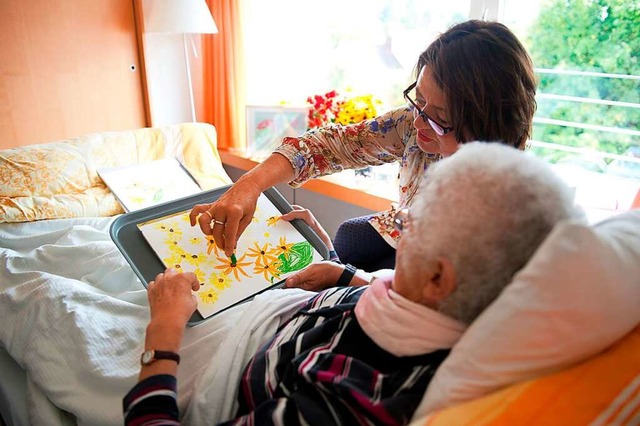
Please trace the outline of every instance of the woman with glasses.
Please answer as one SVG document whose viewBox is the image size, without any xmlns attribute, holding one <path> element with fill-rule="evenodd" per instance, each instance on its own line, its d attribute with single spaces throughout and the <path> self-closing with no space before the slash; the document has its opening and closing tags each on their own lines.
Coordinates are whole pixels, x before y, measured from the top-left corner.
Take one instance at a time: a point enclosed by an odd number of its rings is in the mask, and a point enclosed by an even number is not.
<svg viewBox="0 0 640 426">
<path fill-rule="evenodd" d="M 191 213 L 192 226 L 198 221 L 203 233 L 212 235 L 222 250 L 231 255 L 239 236 L 251 221 L 259 194 L 273 185 L 284 182 L 296 189 L 310 179 L 348 169 L 354 169 L 394 162 L 400 162 L 399 185 L 399 203 L 387 211 L 347 221 L 341 225 L 334 240 L 335 250 L 342 261 L 368 271 L 394 267 L 395 249 L 399 234 L 392 224 L 396 211 L 411 206 L 424 172 L 430 164 L 455 153 L 460 145 L 474 140 L 499 142 L 523 149 L 530 134 L 533 115 L 536 107 L 535 96 L 536 84 L 532 63 L 525 49 L 511 31 L 502 24 L 472 20 L 454 26 L 440 36 L 420 55 L 416 68 L 416 80 L 403 92 L 407 104 L 367 121 L 347 126 L 333 125 L 311 130 L 297 138 L 286 137 L 270 157 L 240 178 L 229 191 L 214 203 L 195 206 Z"/>
</svg>

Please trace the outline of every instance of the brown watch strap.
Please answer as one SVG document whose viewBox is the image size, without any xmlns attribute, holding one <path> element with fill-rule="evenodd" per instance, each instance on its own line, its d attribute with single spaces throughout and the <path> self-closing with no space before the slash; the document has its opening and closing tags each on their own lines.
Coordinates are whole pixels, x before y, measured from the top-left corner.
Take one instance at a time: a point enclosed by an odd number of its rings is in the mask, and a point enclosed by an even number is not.
<svg viewBox="0 0 640 426">
<path fill-rule="evenodd" d="M 180 362 L 180 355 L 177 353 L 169 351 L 165 351 L 155 350 L 152 349 L 144 352 L 141 356 L 141 365 L 149 365 L 158 360 L 162 360 L 162 359 L 175 361 L 178 365 Z"/>
</svg>

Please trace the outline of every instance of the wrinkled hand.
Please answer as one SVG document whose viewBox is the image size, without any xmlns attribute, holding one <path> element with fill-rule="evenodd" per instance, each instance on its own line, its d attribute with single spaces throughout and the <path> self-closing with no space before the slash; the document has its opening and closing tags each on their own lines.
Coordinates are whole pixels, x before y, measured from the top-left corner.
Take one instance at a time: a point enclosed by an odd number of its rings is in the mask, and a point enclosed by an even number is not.
<svg viewBox="0 0 640 426">
<path fill-rule="evenodd" d="M 299 288 L 314 291 L 320 291 L 335 286 L 340 276 L 345 269 L 344 265 L 339 264 L 332 262 L 321 262 L 319 263 L 314 263 L 286 278 L 285 282 L 285 286 L 289 288 Z"/>
<path fill-rule="evenodd" d="M 307 223 L 312 230 L 316 233 L 328 248 L 330 250 L 334 249 L 332 242 L 328 234 L 325 230 L 319 223 L 309 209 L 304 208 L 298 205 L 292 205 L 293 210 L 281 216 L 282 219 L 286 221 L 291 221 L 295 219 L 300 219 Z"/>
<path fill-rule="evenodd" d="M 261 192 L 258 187 L 247 181 L 239 181 L 228 189 L 219 199 L 212 203 L 195 205 L 189 215 L 192 227 L 198 223 L 203 233 L 212 236 L 217 246 L 224 251 L 227 256 L 232 255 L 240 236 L 251 222 L 255 211 L 258 198 Z"/>
<path fill-rule="evenodd" d="M 148 297 L 151 315 L 151 323 L 158 325 L 163 324 L 184 327 L 195 310 L 197 306 L 197 300 L 191 290 L 196 291 L 201 287 L 194 273 L 179 273 L 170 267 L 163 273 L 158 274 L 155 279 L 148 284 Z"/>
</svg>

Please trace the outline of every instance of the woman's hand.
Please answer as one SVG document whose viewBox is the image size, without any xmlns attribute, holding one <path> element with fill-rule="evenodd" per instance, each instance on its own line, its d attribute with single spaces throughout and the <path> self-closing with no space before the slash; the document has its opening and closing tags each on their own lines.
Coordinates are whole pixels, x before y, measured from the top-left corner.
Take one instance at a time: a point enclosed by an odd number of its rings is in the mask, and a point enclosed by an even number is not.
<svg viewBox="0 0 640 426">
<path fill-rule="evenodd" d="M 232 255 L 240 236 L 251 222 L 255 211 L 258 198 L 263 191 L 279 183 L 290 181 L 294 176 L 293 168 L 289 160 L 282 155 L 274 153 L 257 166 L 245 174 L 218 199 L 214 203 L 195 205 L 190 214 L 191 227 L 198 223 L 204 234 L 212 236 L 217 246 L 224 251 L 227 256 Z"/>
<path fill-rule="evenodd" d="M 319 223 L 311 212 L 311 211 L 298 205 L 292 205 L 293 210 L 281 216 L 282 219 L 286 221 L 291 221 L 295 219 L 300 219 L 307 223 L 312 230 L 316 232 L 316 233 L 328 248 L 330 251 L 334 249 L 332 242 L 328 234 L 325 230 Z"/>
<path fill-rule="evenodd" d="M 148 284 L 148 297 L 151 315 L 150 324 L 160 327 L 183 329 L 186 325 L 189 319 L 197 307 L 197 301 L 195 295 L 191 292 L 200 289 L 200 285 L 194 273 L 178 273 L 174 269 L 170 268 L 163 273 L 158 274 L 155 279 Z"/>
<path fill-rule="evenodd" d="M 189 215 L 192 227 L 198 222 L 203 234 L 212 236 L 217 246 L 224 251 L 228 257 L 232 254 L 240 236 L 251 222 L 255 211 L 258 198 L 261 192 L 260 188 L 253 184 L 251 180 L 244 180 L 236 183 L 227 190 L 219 199 L 212 203 L 195 205 Z"/>
</svg>

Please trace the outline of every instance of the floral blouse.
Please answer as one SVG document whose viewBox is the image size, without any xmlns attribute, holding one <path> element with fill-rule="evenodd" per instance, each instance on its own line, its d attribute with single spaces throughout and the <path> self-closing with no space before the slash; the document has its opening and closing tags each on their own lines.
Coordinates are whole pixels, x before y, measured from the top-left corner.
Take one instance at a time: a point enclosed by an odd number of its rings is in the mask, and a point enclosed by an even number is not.
<svg viewBox="0 0 640 426">
<path fill-rule="evenodd" d="M 392 203 L 389 210 L 374 214 L 369 222 L 394 249 L 400 234 L 393 227 L 393 217 L 397 210 L 411 205 L 425 171 L 429 164 L 443 158 L 438 154 L 426 154 L 416 144 L 417 131 L 413 124 L 413 113 L 407 105 L 392 110 L 376 118 L 347 126 L 335 125 L 310 130 L 298 138 L 288 137 L 284 139 L 282 144 L 274 151 L 288 158 L 294 169 L 294 179 L 288 184 L 294 188 L 298 188 L 310 179 L 338 172 L 347 169 L 356 169 L 400 161 L 399 179 L 399 203 Z"/>
</svg>

